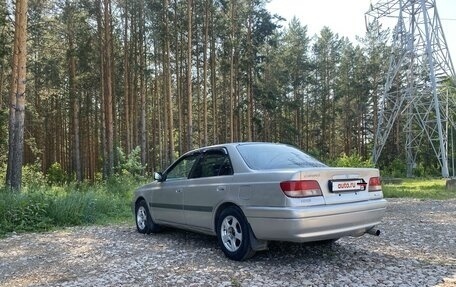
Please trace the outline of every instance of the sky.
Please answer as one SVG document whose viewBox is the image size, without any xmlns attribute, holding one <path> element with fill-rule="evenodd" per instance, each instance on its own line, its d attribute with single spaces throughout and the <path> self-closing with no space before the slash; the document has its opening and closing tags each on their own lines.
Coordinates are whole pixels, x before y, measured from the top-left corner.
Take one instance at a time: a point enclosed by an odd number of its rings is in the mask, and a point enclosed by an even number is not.
<svg viewBox="0 0 456 287">
<path fill-rule="evenodd" d="M 365 18 L 365 14 L 368 10 L 372 1 L 373 5 L 379 1 L 373 0 L 276 0 L 271 0 L 266 7 L 273 14 L 277 14 L 289 20 L 296 16 L 300 21 L 302 25 L 307 25 L 308 31 L 308 36 L 312 36 L 319 33 L 324 26 L 329 27 L 333 32 L 338 33 L 340 37 L 344 36 L 349 38 L 354 43 L 356 43 L 355 36 L 364 36 L 366 31 Z M 438 13 L 439 14 L 450 54 L 454 67 L 456 59 L 456 0 L 435 0 Z"/>
</svg>

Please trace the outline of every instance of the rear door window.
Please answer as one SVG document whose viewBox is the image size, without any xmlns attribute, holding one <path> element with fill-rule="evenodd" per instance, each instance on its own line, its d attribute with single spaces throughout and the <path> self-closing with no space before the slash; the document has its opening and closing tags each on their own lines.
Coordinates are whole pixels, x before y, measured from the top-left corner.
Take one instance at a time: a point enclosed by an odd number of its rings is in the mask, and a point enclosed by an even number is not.
<svg viewBox="0 0 456 287">
<path fill-rule="evenodd" d="M 204 154 L 195 166 L 190 177 L 191 178 L 211 177 L 215 176 L 232 175 L 233 171 L 231 163 L 228 155 L 225 150 L 212 150 L 204 152 Z"/>
</svg>

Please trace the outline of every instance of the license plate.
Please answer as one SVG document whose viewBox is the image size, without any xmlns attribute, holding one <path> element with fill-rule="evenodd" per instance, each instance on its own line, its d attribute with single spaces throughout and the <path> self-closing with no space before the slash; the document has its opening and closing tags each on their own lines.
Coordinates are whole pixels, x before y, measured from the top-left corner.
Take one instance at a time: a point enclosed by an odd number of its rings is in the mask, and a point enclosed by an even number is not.
<svg viewBox="0 0 456 287">
<path fill-rule="evenodd" d="M 328 186 L 330 191 L 333 192 L 345 192 L 364 191 L 366 188 L 366 182 L 362 179 L 352 179 L 348 180 L 330 180 Z"/>
</svg>

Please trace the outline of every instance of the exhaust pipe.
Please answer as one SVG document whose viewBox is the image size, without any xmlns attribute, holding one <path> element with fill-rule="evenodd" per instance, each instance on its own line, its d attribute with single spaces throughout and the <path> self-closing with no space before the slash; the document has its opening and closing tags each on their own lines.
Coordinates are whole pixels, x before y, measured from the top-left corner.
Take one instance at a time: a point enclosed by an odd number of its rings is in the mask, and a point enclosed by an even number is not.
<svg viewBox="0 0 456 287">
<path fill-rule="evenodd" d="M 378 236 L 381 234 L 381 231 L 378 229 L 374 227 L 371 228 L 365 232 L 371 235 Z"/>
</svg>

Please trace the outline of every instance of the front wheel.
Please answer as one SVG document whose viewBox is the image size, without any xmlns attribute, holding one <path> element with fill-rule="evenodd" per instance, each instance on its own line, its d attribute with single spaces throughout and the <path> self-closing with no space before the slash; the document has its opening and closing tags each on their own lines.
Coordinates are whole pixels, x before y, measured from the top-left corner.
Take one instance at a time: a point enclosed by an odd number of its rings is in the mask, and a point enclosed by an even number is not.
<svg viewBox="0 0 456 287">
<path fill-rule="evenodd" d="M 219 244 L 222 250 L 227 257 L 233 260 L 240 261 L 247 259 L 254 255 L 255 251 L 252 250 L 250 242 L 250 231 L 246 220 L 239 208 L 233 206 L 225 209 L 220 214 L 217 224 L 217 235 Z"/>
<path fill-rule="evenodd" d="M 147 234 L 154 233 L 160 231 L 160 227 L 158 224 L 154 223 L 147 207 L 147 204 L 145 200 L 142 200 L 136 204 L 135 210 L 135 214 L 136 226 L 139 233 Z"/>
</svg>

